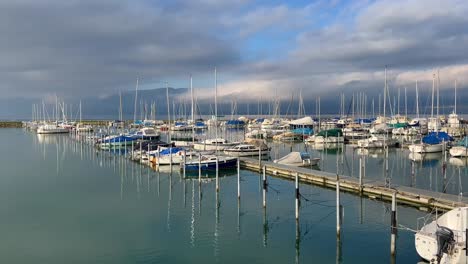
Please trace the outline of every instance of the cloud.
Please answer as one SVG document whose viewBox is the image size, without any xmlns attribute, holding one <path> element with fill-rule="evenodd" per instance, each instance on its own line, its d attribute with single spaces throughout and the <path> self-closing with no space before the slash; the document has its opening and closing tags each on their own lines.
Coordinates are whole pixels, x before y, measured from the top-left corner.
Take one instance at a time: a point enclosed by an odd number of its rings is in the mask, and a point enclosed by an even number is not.
<svg viewBox="0 0 468 264">
<path fill-rule="evenodd" d="M 90 0 L 78 1 L 60 1 L 56 0 L 38 1 L 0 1 L 0 32 L 4 41 L 0 42 L 0 76 L 1 82 L 0 91 L 6 92 L 10 95 L 38 95 L 49 92 L 57 92 L 62 95 L 82 95 L 94 93 L 104 93 L 132 84 L 138 75 L 143 79 L 173 78 L 189 72 L 194 73 L 211 69 L 214 65 L 227 66 L 239 62 L 239 51 L 213 32 L 203 28 L 210 24 L 216 25 L 216 21 L 211 22 L 209 17 L 198 17 L 190 23 L 186 23 L 187 17 L 182 16 L 189 10 L 171 11 L 171 6 L 155 5 L 148 1 L 94 1 Z"/>
<path fill-rule="evenodd" d="M 0 81 L 0 90 L 4 96 L 40 97 L 46 94 L 73 97 L 100 96 L 124 89 L 133 89 L 136 77 L 140 77 L 142 86 L 160 85 L 161 80 L 172 80 L 171 86 L 186 87 L 188 74 L 193 74 L 198 96 L 207 98 L 213 97 L 212 70 L 216 65 L 222 74 L 219 84 L 220 97 L 246 99 L 281 97 L 287 98 L 301 90 L 303 95 L 311 98 L 331 94 L 335 96 L 340 92 L 371 91 L 375 94 L 382 91 L 385 65 L 389 68 L 388 76 L 390 88 L 413 87 L 416 80 L 420 81 L 422 89 L 430 88 L 433 70 L 440 69 L 441 88 L 452 88 L 456 78 L 461 88 L 468 84 L 468 30 L 468 2 L 461 0 L 438 0 L 314 1 L 309 4 L 241 0 L 157 1 L 72 0 L 68 1 L 48 0 L 40 1 L 26 0 L 12 1 L 0 0 Z"/>
</svg>

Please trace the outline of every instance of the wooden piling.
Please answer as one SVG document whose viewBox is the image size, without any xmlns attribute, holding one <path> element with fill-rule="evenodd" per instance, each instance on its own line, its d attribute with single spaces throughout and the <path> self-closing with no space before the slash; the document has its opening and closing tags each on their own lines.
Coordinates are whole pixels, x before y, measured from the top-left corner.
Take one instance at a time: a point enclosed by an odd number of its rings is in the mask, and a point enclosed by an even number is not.
<svg viewBox="0 0 468 264">
<path fill-rule="evenodd" d="M 391 253 L 393 256 L 396 252 L 396 240 L 397 228 L 396 209 L 396 193 L 395 191 L 392 195 L 392 202 L 391 221 Z"/>
<path fill-rule="evenodd" d="M 338 180 L 336 183 L 336 233 L 337 237 L 340 237 L 341 231 L 341 217 L 340 198 L 340 183 Z"/>
<path fill-rule="evenodd" d="M 240 195 L 241 197 L 240 190 L 240 158 L 238 158 L 237 161 L 237 195 L 239 201 L 240 199 Z"/>
<path fill-rule="evenodd" d="M 263 207 L 266 208 L 266 190 L 267 186 L 266 179 L 266 166 L 263 166 Z"/>
<path fill-rule="evenodd" d="M 296 220 L 299 220 L 299 204 L 300 200 L 299 185 L 299 175 L 296 171 L 295 180 L 295 216 Z"/>
<path fill-rule="evenodd" d="M 219 192 L 219 160 L 217 156 L 216 159 L 216 192 Z"/>
</svg>

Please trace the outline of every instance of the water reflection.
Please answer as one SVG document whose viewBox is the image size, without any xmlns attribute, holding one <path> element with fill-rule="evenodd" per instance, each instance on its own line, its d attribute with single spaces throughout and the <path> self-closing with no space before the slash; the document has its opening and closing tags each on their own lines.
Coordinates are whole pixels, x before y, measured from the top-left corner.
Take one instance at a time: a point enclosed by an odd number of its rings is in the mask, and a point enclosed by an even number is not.
<svg viewBox="0 0 468 264">
<path fill-rule="evenodd" d="M 468 163 L 468 158 L 455 158 L 453 157 L 449 159 L 449 163 L 454 166 L 459 167 L 467 167 Z"/>
<path fill-rule="evenodd" d="M 313 234 L 309 232 L 306 225 L 301 225 L 294 220 L 292 197 L 293 183 L 271 177 L 271 185 L 277 190 L 278 199 L 269 199 L 268 212 L 260 207 L 262 197 L 256 192 L 259 174 L 242 170 L 242 207 L 236 195 L 237 178 L 233 177 L 221 177 L 223 188 L 217 193 L 210 175 L 204 175 L 203 181 L 198 182 L 197 177 L 178 180 L 172 178 L 180 174 L 175 166 L 173 174 L 154 171 L 124 158 L 113 152 L 96 152 L 92 146 L 72 141 L 66 137 L 61 141 L 48 143 L 36 141 L 39 146 L 33 154 L 40 157 L 43 149 L 47 152 L 45 164 L 60 165 L 61 182 L 57 183 L 57 188 L 47 185 L 47 192 L 53 199 L 48 199 L 35 195 L 35 199 L 46 205 L 59 200 L 68 205 L 73 202 L 73 211 L 68 211 L 69 205 L 60 210 L 60 216 L 75 212 L 90 211 L 85 217 L 87 231 L 85 243 L 72 235 L 76 232 L 82 235 L 82 224 L 67 225 L 66 230 L 59 229 L 64 218 L 48 217 L 49 225 L 44 231 L 64 233 L 79 251 L 66 253 L 71 260 L 84 255 L 76 252 L 87 252 L 91 259 L 76 261 L 89 263 L 136 262 L 147 263 L 177 259 L 181 262 L 253 262 L 284 263 L 291 262 L 295 250 L 295 263 L 315 261 L 319 259 L 321 263 L 343 262 L 343 254 L 349 264 L 380 260 L 388 251 L 388 215 L 382 212 L 383 203 L 346 194 L 342 196 L 342 204 L 348 208 L 349 215 L 343 222 L 345 236 L 336 242 L 334 224 L 328 223 L 330 210 L 324 210 L 324 205 L 334 200 L 333 192 L 303 184 L 301 191 L 306 195 L 311 192 L 318 197 L 315 201 L 305 202 L 305 206 L 301 208 L 301 223 L 313 222 Z M 308 149 L 314 155 L 323 155 L 324 169 L 335 172 L 339 163 L 343 164 L 339 169 L 349 176 L 352 168 L 354 177 L 358 175 L 360 157 L 368 165 L 366 177 L 381 178 L 382 158 L 353 156 L 358 152 L 346 146 L 335 155 L 331 149 L 324 150 Z M 407 158 L 408 152 L 398 150 L 390 153 L 388 171 L 394 180 L 410 181 L 411 161 Z M 413 235 L 403 233 L 400 255 L 402 262 L 415 262 L 417 256 L 412 248 Z M 453 192 L 460 193 L 458 181 L 464 181 L 463 167 L 454 169 L 450 163 L 450 169 L 446 175 L 449 182 L 453 175 Z M 407 225 L 423 214 L 406 207 L 399 215 L 402 224 Z M 429 170 L 421 167 L 414 161 L 414 175 L 421 177 L 421 184 L 429 183 Z M 36 239 L 40 236 L 30 231 L 12 228 L 16 237 Z M 106 254 L 106 258 L 87 248 L 88 241 L 98 241 L 91 246 Z M 361 241 L 371 241 L 365 253 L 358 250 Z M 208 213 L 202 214 L 202 192 L 207 194 L 208 200 L 204 209 Z M 442 178 L 436 178 L 435 174 L 441 175 L 441 170 L 435 168 L 432 172 L 432 183 Z M 33 176 L 46 182 L 49 175 L 43 172 Z M 288 148 L 306 148 L 303 144 L 290 144 Z M 48 247 L 55 250 L 61 248 L 49 240 Z M 101 235 L 117 233 L 123 238 L 117 240 L 111 235 Z M 150 183 L 153 178 L 157 183 L 157 198 L 154 186 Z M 107 249 L 106 244 L 119 249 L 114 251 Z M 78 162 L 80 167 L 79 173 L 74 167 Z M 198 200 L 196 192 L 195 180 L 198 184 Z M 236 175 L 235 171 L 224 175 Z M 195 212 L 198 203 L 199 215 Z M 399 171 L 408 173 L 399 175 Z M 19 211 L 22 206 L 15 206 Z M 5 225 L 12 226 L 10 222 Z"/>
</svg>

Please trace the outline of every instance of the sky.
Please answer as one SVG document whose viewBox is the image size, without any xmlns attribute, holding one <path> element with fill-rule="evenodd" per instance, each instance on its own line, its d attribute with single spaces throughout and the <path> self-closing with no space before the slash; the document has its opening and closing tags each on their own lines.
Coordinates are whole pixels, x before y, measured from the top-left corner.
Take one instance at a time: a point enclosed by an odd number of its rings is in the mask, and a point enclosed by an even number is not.
<svg viewBox="0 0 468 264">
<path fill-rule="evenodd" d="M 423 91 L 431 88 L 433 73 L 439 71 L 440 89 L 452 89 L 456 80 L 460 90 L 468 87 L 468 1 L 464 0 L 322 0 L 315 1 L 191 0 L 187 1 L 175 0 L 156 1 L 152 0 L 0 0 L 0 100 L 51 100 L 57 95 L 65 100 L 73 98 L 107 97 L 120 91 L 134 89 L 137 77 L 141 89 L 164 87 L 166 81 L 172 87 L 188 87 L 190 75 L 198 97 L 213 97 L 214 68 L 217 68 L 219 94 L 241 100 L 254 100 L 277 97 L 287 98 L 300 92 L 309 101 L 318 96 L 336 96 L 345 91 L 382 91 L 384 84 L 384 68 L 388 68 L 389 90 L 406 87 L 414 89 L 416 80 Z"/>
</svg>

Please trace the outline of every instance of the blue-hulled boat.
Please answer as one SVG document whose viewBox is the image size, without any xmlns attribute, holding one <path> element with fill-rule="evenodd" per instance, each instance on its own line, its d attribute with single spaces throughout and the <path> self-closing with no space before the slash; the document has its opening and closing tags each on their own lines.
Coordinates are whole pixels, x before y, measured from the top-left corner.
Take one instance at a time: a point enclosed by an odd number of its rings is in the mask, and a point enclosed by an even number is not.
<svg viewBox="0 0 468 264">
<path fill-rule="evenodd" d="M 202 156 L 201 161 L 196 160 L 189 161 L 185 163 L 185 167 L 186 171 L 198 171 L 201 166 L 201 171 L 215 171 L 216 169 L 216 160 L 218 160 L 218 169 L 220 170 L 233 169 L 237 167 L 237 158 L 235 157 L 223 157 L 211 155 L 209 156 Z M 182 166 L 184 165 L 183 163 Z"/>
</svg>

